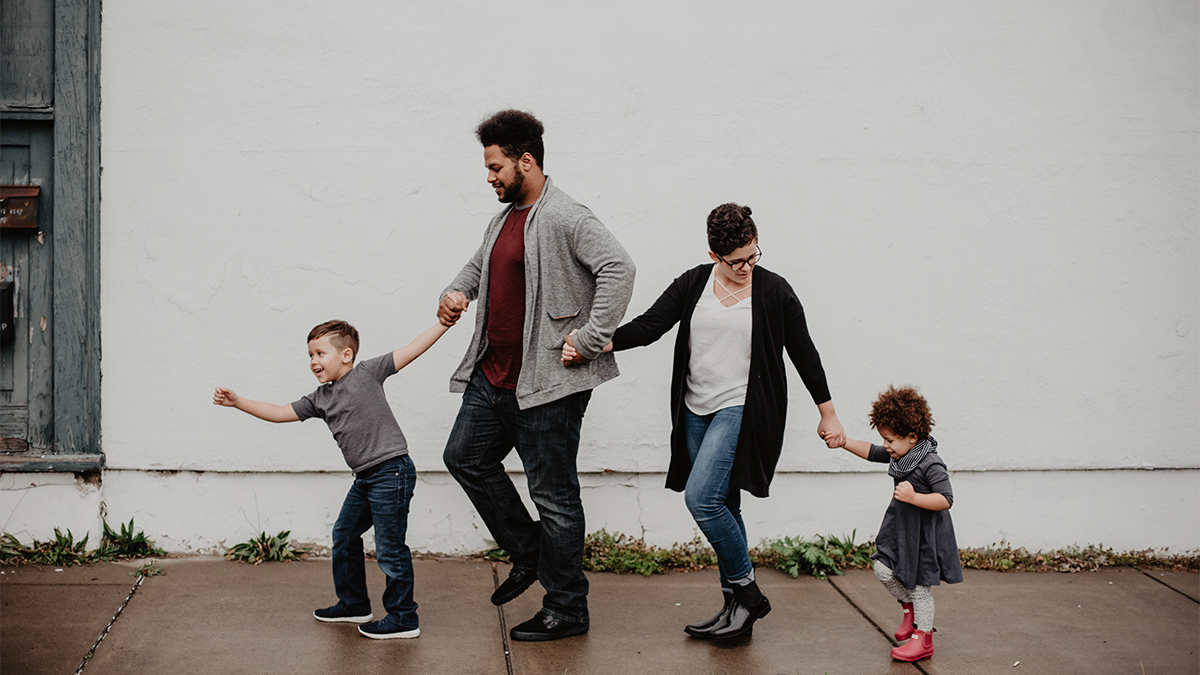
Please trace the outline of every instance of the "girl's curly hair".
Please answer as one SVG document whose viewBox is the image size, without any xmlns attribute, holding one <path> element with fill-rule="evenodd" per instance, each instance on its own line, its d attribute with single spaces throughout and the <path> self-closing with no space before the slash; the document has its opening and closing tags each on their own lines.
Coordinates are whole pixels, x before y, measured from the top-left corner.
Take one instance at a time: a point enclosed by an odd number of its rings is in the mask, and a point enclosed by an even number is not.
<svg viewBox="0 0 1200 675">
<path fill-rule="evenodd" d="M 707 233 L 710 250 L 720 256 L 724 256 L 737 249 L 747 245 L 758 238 L 757 229 L 751 217 L 751 208 L 733 203 L 725 203 L 712 210 L 707 219 Z"/>
<path fill-rule="evenodd" d="M 898 389 L 890 385 L 887 391 L 882 392 L 873 404 L 869 417 L 872 428 L 889 430 L 898 436 L 903 437 L 915 434 L 920 441 L 928 437 L 935 423 L 926 399 L 919 394 L 915 388 L 906 386 Z"/>
</svg>

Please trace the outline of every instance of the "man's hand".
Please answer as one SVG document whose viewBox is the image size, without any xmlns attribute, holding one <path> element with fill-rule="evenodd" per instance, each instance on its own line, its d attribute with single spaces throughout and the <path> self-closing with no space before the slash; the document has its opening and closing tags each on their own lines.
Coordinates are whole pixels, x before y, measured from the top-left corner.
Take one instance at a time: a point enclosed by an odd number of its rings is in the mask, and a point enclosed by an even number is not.
<svg viewBox="0 0 1200 675">
<path fill-rule="evenodd" d="M 213 401 L 214 405 L 218 405 L 230 407 L 235 407 L 238 400 L 238 396 L 233 390 L 219 387 L 217 387 L 214 394 Z"/>
<path fill-rule="evenodd" d="M 561 358 L 563 365 L 569 367 L 582 365 L 587 363 L 588 359 L 585 358 L 574 348 L 572 336 L 578 331 L 573 329 L 570 334 L 564 337 L 564 344 Z"/>
<path fill-rule="evenodd" d="M 463 311 L 467 309 L 469 302 L 465 295 L 460 292 L 452 292 L 445 295 L 440 302 L 437 312 L 437 318 L 442 325 L 449 327 L 454 325 L 459 319 Z"/>
</svg>

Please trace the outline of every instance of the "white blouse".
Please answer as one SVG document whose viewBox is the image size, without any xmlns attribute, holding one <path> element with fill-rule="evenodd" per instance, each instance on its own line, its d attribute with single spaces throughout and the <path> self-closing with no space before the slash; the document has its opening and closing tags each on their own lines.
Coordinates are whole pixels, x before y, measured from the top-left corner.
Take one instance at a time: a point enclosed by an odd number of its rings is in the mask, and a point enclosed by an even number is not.
<svg viewBox="0 0 1200 675">
<path fill-rule="evenodd" d="M 726 308 L 711 289 L 716 277 L 715 265 L 708 286 L 697 303 L 692 317 L 689 344 L 690 353 L 684 398 L 684 402 L 693 413 L 704 416 L 729 407 L 744 405 L 748 382 L 751 356 L 752 296 Z"/>
</svg>

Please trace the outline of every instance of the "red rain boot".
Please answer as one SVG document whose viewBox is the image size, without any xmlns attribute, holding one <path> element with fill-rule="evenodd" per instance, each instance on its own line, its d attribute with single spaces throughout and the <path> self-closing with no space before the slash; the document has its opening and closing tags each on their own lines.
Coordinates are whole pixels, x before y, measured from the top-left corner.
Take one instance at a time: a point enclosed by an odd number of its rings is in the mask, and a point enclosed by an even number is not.
<svg viewBox="0 0 1200 675">
<path fill-rule="evenodd" d="M 914 662 L 931 657 L 934 651 L 931 632 L 926 632 L 919 630 L 913 630 L 912 639 L 903 645 L 892 649 L 891 656 L 894 660 L 905 662 Z"/>
<path fill-rule="evenodd" d="M 913 607 L 912 603 L 903 603 L 902 606 L 904 614 L 901 624 L 896 630 L 894 634 L 895 639 L 899 642 L 906 640 L 912 636 L 913 632 Z"/>
</svg>

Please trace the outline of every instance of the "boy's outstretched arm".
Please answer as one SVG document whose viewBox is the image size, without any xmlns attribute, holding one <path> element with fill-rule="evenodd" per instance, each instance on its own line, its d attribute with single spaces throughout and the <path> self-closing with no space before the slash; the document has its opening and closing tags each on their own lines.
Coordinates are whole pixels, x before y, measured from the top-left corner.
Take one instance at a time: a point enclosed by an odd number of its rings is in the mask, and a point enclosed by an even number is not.
<svg viewBox="0 0 1200 675">
<path fill-rule="evenodd" d="M 236 408 L 266 421 L 278 423 L 300 421 L 291 405 L 279 405 L 270 403 L 255 401 L 239 396 L 231 389 L 217 387 L 214 394 L 213 403 L 217 405 Z"/>
<path fill-rule="evenodd" d="M 439 322 L 419 335 L 407 345 L 393 351 L 394 366 L 397 372 L 412 362 L 429 348 L 448 330 L 449 326 Z"/>
</svg>

